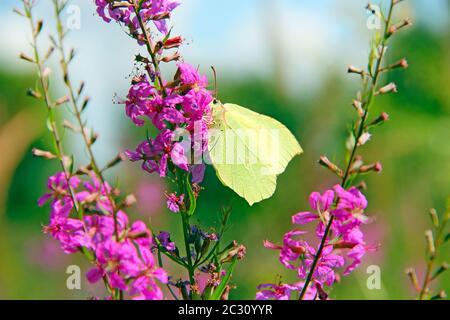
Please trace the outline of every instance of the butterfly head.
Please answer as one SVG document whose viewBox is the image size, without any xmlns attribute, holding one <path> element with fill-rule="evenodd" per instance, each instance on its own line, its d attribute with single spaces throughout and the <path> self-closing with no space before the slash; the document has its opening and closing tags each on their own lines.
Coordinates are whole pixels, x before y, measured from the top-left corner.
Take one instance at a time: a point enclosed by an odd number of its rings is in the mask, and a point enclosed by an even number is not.
<svg viewBox="0 0 450 320">
<path fill-rule="evenodd" d="M 223 122 L 225 119 L 225 108 L 224 106 L 219 100 L 215 99 L 211 102 L 212 118 L 213 120 L 212 127 L 214 127 L 219 123 Z"/>
</svg>

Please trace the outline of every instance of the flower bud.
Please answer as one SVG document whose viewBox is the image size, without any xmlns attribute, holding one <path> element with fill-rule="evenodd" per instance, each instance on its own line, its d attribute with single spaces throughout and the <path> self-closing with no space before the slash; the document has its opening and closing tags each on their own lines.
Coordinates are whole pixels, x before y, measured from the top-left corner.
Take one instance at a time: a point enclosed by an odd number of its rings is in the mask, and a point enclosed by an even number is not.
<svg viewBox="0 0 450 320">
<path fill-rule="evenodd" d="M 74 132 L 80 132 L 80 129 L 78 128 L 67 120 L 64 120 L 63 123 L 63 127 L 67 129 L 69 129 Z"/>
<path fill-rule="evenodd" d="M 391 69 L 401 68 L 406 69 L 409 67 L 408 61 L 404 58 L 402 59 L 396 63 L 391 66 Z"/>
<path fill-rule="evenodd" d="M 353 106 L 356 110 L 360 116 L 361 117 L 365 116 L 364 115 L 364 111 L 362 106 L 362 102 L 358 100 L 354 100 L 352 106 L 353 104 Z"/>
<path fill-rule="evenodd" d="M 435 209 L 431 209 L 429 212 L 431 220 L 432 220 L 433 225 L 437 228 L 438 228 L 440 224 L 439 222 L 439 218 L 436 210 Z"/>
<path fill-rule="evenodd" d="M 172 61 L 178 61 L 180 59 L 181 55 L 177 52 L 175 52 L 175 53 L 169 56 L 166 56 L 161 59 L 162 62 L 168 63 Z"/>
<path fill-rule="evenodd" d="M 48 50 L 44 57 L 44 60 L 48 60 L 51 56 L 55 50 L 55 47 L 53 46 L 51 46 Z"/>
<path fill-rule="evenodd" d="M 340 177 L 344 176 L 343 175 L 343 170 L 339 168 L 336 164 L 332 163 L 327 157 L 323 156 L 319 158 L 319 164 L 323 166 L 336 174 Z"/>
<path fill-rule="evenodd" d="M 34 90 L 30 88 L 29 90 L 28 88 L 27 94 L 28 96 L 38 99 L 40 99 L 42 96 L 39 92 Z"/>
<path fill-rule="evenodd" d="M 391 93 L 396 93 L 398 92 L 397 87 L 395 83 L 391 83 L 383 87 L 376 93 L 377 95 Z"/>
<path fill-rule="evenodd" d="M 367 185 L 365 181 L 361 181 L 356 187 L 358 190 L 363 191 L 367 190 Z"/>
<path fill-rule="evenodd" d="M 81 108 L 81 112 L 83 112 L 87 107 L 90 101 L 90 97 L 85 97 L 82 104 Z"/>
<path fill-rule="evenodd" d="M 432 279 L 433 280 L 434 280 L 440 276 L 442 274 L 448 270 L 448 266 L 449 267 L 447 262 L 444 262 L 436 272 L 433 276 Z"/>
<path fill-rule="evenodd" d="M 328 298 L 328 293 L 326 293 L 322 286 L 321 284 L 320 286 L 320 284 L 316 282 L 316 287 L 318 294 L 320 300 L 327 300 Z"/>
<path fill-rule="evenodd" d="M 131 194 L 127 196 L 126 197 L 124 201 L 123 204 L 125 207 L 130 207 L 134 205 L 137 201 L 136 197 L 132 194 Z"/>
<path fill-rule="evenodd" d="M 69 97 L 68 96 L 64 96 L 58 99 L 54 102 L 55 106 L 58 106 L 63 104 L 69 101 Z"/>
<path fill-rule="evenodd" d="M 433 296 L 430 300 L 443 300 L 447 299 L 447 295 L 445 291 L 443 290 L 441 290 L 437 295 Z"/>
<path fill-rule="evenodd" d="M 378 173 L 382 172 L 382 164 L 378 162 L 377 163 L 369 165 L 361 166 L 358 171 L 360 172 L 358 173 L 364 173 L 373 172 L 371 171 Z"/>
<path fill-rule="evenodd" d="M 407 18 L 409 19 L 404 19 L 403 21 L 396 25 L 391 26 L 388 30 L 388 35 L 389 37 L 393 35 L 395 33 L 401 29 L 405 27 L 413 25 L 411 19 Z"/>
<path fill-rule="evenodd" d="M 220 298 L 221 301 L 225 301 L 229 300 L 229 294 L 231 290 L 231 289 L 230 285 L 227 285 L 221 297 Z"/>
<path fill-rule="evenodd" d="M 164 12 L 166 13 L 158 14 L 159 15 L 154 15 L 151 19 L 155 21 L 167 19 L 171 18 L 170 17 L 170 12 Z"/>
<path fill-rule="evenodd" d="M 431 230 L 428 230 L 425 232 L 425 236 L 427 244 L 427 249 L 432 259 L 434 259 L 436 255 L 436 250 L 435 245 L 434 238 L 433 234 Z"/>
<path fill-rule="evenodd" d="M 362 134 L 358 140 L 358 146 L 362 146 L 366 144 L 371 138 L 371 134 L 368 132 L 366 132 Z"/>
<path fill-rule="evenodd" d="M 35 32 L 35 36 L 38 36 L 42 30 L 43 26 L 43 22 L 42 20 L 38 20 L 36 25 Z"/>
<path fill-rule="evenodd" d="M 57 158 L 57 156 L 52 153 L 48 151 L 38 150 L 40 149 L 33 148 L 32 151 L 33 156 L 37 157 L 41 157 L 49 160 Z"/>
<path fill-rule="evenodd" d="M 361 69 L 359 69 L 351 65 L 350 65 L 347 72 L 349 73 L 358 74 L 362 76 L 363 74 L 364 76 L 364 71 Z"/>
<path fill-rule="evenodd" d="M 416 272 L 414 268 L 410 268 L 406 270 L 406 274 L 407 274 L 412 284 L 416 291 L 420 291 L 421 290 L 418 279 Z"/>
<path fill-rule="evenodd" d="M 101 171 L 109 169 L 114 167 L 123 161 L 126 160 L 126 156 L 124 155 L 125 154 L 119 153 L 116 157 L 106 164 L 105 168 Z"/>
<path fill-rule="evenodd" d="M 372 127 L 384 124 L 385 122 L 389 121 L 389 115 L 385 112 L 382 113 L 382 114 L 371 123 L 367 126 L 369 127 Z"/>
<path fill-rule="evenodd" d="M 21 58 L 19 59 L 23 59 L 22 60 L 34 63 L 36 62 L 31 58 L 25 54 L 23 53 L 21 53 L 19 57 Z"/>
<path fill-rule="evenodd" d="M 25 14 L 23 12 L 16 8 L 13 8 L 13 12 L 21 16 L 25 16 Z"/>
<path fill-rule="evenodd" d="M 166 49 L 178 48 L 183 42 L 183 39 L 179 36 L 172 38 L 166 40 L 163 45 L 163 48 Z"/>
<path fill-rule="evenodd" d="M 233 261 L 233 260 L 236 256 L 238 260 L 242 260 L 245 257 L 246 253 L 246 247 L 242 245 L 238 245 L 235 243 L 236 246 L 230 250 L 229 250 L 227 255 L 221 260 L 221 263 L 227 263 Z"/>
</svg>

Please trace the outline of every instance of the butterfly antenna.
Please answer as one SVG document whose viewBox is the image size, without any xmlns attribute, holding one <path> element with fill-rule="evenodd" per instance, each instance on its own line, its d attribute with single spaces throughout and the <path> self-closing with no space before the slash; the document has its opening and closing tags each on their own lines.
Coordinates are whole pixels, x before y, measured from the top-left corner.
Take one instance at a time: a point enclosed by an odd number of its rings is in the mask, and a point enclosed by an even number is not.
<svg viewBox="0 0 450 320">
<path fill-rule="evenodd" d="M 214 82 L 214 96 L 217 97 L 218 95 L 217 78 L 217 74 L 216 70 L 214 66 L 211 66 L 212 72 L 213 70 Z"/>
</svg>

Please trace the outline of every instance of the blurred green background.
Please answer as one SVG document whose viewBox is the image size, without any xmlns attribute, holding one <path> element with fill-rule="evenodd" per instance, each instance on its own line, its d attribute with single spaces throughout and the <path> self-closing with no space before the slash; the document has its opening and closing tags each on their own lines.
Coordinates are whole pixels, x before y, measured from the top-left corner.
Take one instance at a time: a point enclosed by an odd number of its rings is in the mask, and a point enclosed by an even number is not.
<svg viewBox="0 0 450 320">
<path fill-rule="evenodd" d="M 358 80 L 345 74 L 347 64 L 365 65 L 371 31 L 366 29 L 365 1 L 261 1 L 219 1 L 197 0 L 185 2 L 173 16 L 175 29 L 188 39 L 183 51 L 186 61 L 198 65 L 210 76 L 209 65 L 215 65 L 219 75 L 219 98 L 223 101 L 235 102 L 276 118 L 286 124 L 301 141 L 306 154 L 295 159 L 278 181 L 278 190 L 273 198 L 251 208 L 219 183 L 209 167 L 197 217 L 198 223 L 205 227 L 217 225 L 217 215 L 222 205 L 232 205 L 231 225 L 226 235 L 229 240 L 235 239 L 247 246 L 247 258 L 238 265 L 232 282 L 239 286 L 231 294 L 231 298 L 254 299 L 257 284 L 275 281 L 279 273 L 285 281 L 294 281 L 294 275 L 279 265 L 276 253 L 263 248 L 262 240 L 281 241 L 282 234 L 291 229 L 290 216 L 308 208 L 308 194 L 316 190 L 321 191 L 339 182 L 316 164 L 321 154 L 342 162 L 348 123 L 356 116 L 350 104 L 359 86 Z M 407 1 L 398 13 L 398 17 L 409 16 L 416 22 L 413 28 L 396 36 L 388 55 L 392 62 L 406 56 L 411 67 L 406 71 L 393 72 L 386 81 L 396 81 L 401 93 L 378 98 L 372 114 L 387 112 L 391 118 L 390 123 L 375 131 L 373 141 L 362 151 L 367 162 L 381 161 L 384 167 L 383 174 L 368 176 L 369 214 L 377 219 L 365 229 L 370 242 L 382 244 L 377 253 L 369 254 L 358 271 L 335 286 L 330 298 L 345 299 L 409 299 L 415 297 L 404 271 L 408 266 L 416 266 L 420 277 L 424 270 L 425 243 L 423 233 L 430 225 L 426 211 L 434 206 L 443 214 L 450 191 L 450 1 Z M 83 282 L 83 291 L 67 291 L 65 269 L 72 264 L 79 264 L 85 272 L 88 267 L 78 256 L 64 256 L 56 244 L 40 232 L 48 218 L 48 207 L 38 208 L 35 202 L 45 190 L 47 177 L 58 169 L 57 164 L 31 157 L 31 147 L 47 149 L 51 146 L 50 135 L 46 132 L 44 107 L 25 95 L 26 90 L 35 85 L 35 71 L 17 58 L 19 52 L 28 50 L 26 22 L 13 15 L 12 8 L 19 1 L 3 0 L 0 6 L 0 255 L 0 298 L 49 299 L 84 298 L 102 291 Z M 117 25 L 104 25 L 94 14 L 94 7 L 89 1 L 72 1 L 80 7 L 81 29 L 73 30 L 70 40 L 81 52 L 72 67 L 75 79 L 87 79 L 88 90 L 93 99 L 87 122 L 101 133 L 95 150 L 102 161 L 110 159 L 120 150 L 132 147 L 145 136 L 145 129 L 133 127 L 125 117 L 122 108 L 113 102 L 125 97 L 132 70 L 131 56 L 138 51 Z M 139 202 L 132 215 L 135 219 L 151 220 L 153 228 L 173 231 L 175 240 L 181 240 L 179 217 L 168 213 L 164 206 L 165 183 L 157 177 L 144 174 L 138 166 L 125 163 L 109 174 L 112 182 L 120 175 L 122 189 L 135 192 Z M 382 291 L 366 289 L 366 267 L 376 264 L 382 268 Z M 66 134 L 65 146 L 77 154 L 80 164 L 86 158 L 76 138 Z M 49 1 L 41 1 L 38 13 L 48 20 L 47 30 L 51 29 Z M 450 275 L 441 278 L 439 288 L 450 289 Z M 443 247 L 441 260 L 448 259 L 449 245 Z M 56 83 L 54 90 L 57 96 L 60 88 Z"/>
</svg>

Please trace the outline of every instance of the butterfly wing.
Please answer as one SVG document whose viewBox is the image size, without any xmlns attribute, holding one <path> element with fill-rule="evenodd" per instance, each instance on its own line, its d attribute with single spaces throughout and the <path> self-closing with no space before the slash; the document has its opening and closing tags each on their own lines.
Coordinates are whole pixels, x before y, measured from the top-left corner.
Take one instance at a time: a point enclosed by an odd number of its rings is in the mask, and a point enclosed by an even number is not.
<svg viewBox="0 0 450 320">
<path fill-rule="evenodd" d="M 251 205 L 271 197 L 276 189 L 276 180 L 278 175 L 283 173 L 291 159 L 296 155 L 301 154 L 302 150 L 298 142 L 289 130 L 279 122 L 271 118 L 234 104 L 227 104 L 223 105 L 214 105 L 213 110 L 215 124 L 214 133 L 210 138 L 210 157 L 219 178 L 223 184 L 229 187 L 242 197 Z"/>
</svg>

